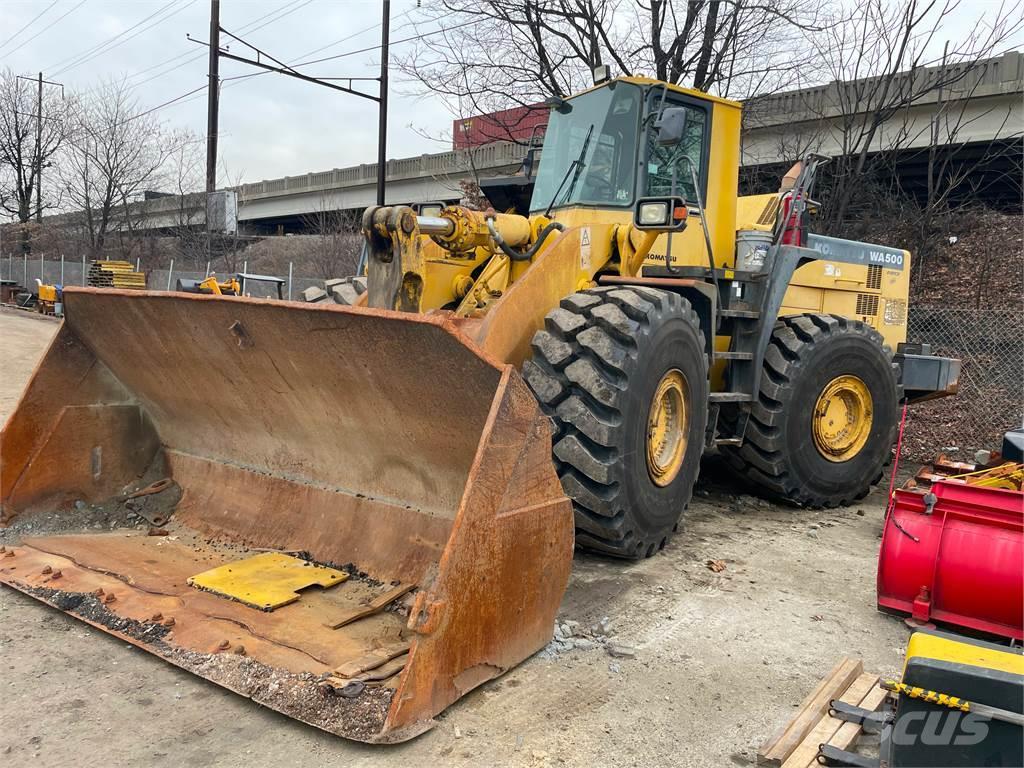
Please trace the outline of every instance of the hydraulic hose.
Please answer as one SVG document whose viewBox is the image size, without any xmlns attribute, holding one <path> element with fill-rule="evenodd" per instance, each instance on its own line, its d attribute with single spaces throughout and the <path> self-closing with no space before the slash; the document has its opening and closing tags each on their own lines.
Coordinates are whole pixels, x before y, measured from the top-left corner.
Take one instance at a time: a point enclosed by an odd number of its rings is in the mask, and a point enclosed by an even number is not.
<svg viewBox="0 0 1024 768">
<path fill-rule="evenodd" d="M 552 222 L 542 229 L 533 245 L 524 251 L 517 251 L 506 243 L 496 228 L 492 217 L 486 217 L 486 223 L 491 236 L 501 250 L 511 261 L 527 261 L 533 258 L 552 231 L 564 231 L 564 226 L 557 222 Z"/>
</svg>

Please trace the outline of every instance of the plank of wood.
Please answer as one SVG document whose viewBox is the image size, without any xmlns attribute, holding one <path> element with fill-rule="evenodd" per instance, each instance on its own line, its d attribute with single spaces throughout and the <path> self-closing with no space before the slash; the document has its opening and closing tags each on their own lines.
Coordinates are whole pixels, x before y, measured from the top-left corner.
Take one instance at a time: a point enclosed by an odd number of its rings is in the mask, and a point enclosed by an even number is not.
<svg viewBox="0 0 1024 768">
<path fill-rule="evenodd" d="M 383 610 L 395 600 L 412 590 L 416 585 L 409 583 L 399 585 L 379 595 L 365 605 L 344 613 L 325 623 L 326 626 L 332 629 L 337 629 L 358 620 L 375 614 Z"/>
<path fill-rule="evenodd" d="M 802 741 L 827 711 L 828 703 L 842 694 L 864 670 L 860 660 L 844 657 L 805 699 L 795 715 L 758 750 L 759 764 L 779 766 Z"/>
<path fill-rule="evenodd" d="M 339 677 L 352 678 L 359 674 L 376 668 L 407 652 L 411 646 L 408 640 L 379 648 L 355 659 L 343 663 L 334 670 Z"/>
<path fill-rule="evenodd" d="M 829 742 L 845 722 L 829 715 L 827 711 L 784 762 L 782 768 L 811 768 L 817 765 L 816 758 L 820 744 Z M 836 699 L 848 704 L 857 705 L 873 688 L 877 688 L 878 676 L 870 674 L 862 674 Z"/>
<path fill-rule="evenodd" d="M 861 726 L 855 723 L 845 722 L 827 743 L 840 749 L 848 749 L 853 743 L 861 732 Z M 873 689 L 866 694 L 859 704 L 859 706 L 870 711 L 877 711 L 885 700 L 888 692 L 876 685 Z"/>
<path fill-rule="evenodd" d="M 408 662 L 409 658 L 409 654 L 404 654 L 374 669 L 358 674 L 356 679 L 363 681 L 378 681 L 385 680 L 402 671 Z"/>
</svg>

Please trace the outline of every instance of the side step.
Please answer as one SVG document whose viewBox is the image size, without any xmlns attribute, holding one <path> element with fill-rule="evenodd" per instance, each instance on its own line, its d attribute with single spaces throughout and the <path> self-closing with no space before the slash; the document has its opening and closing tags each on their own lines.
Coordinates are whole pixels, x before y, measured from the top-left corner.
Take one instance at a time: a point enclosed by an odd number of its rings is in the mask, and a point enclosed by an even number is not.
<svg viewBox="0 0 1024 768">
<path fill-rule="evenodd" d="M 721 352 L 716 352 L 714 356 L 718 359 L 733 360 L 746 361 L 753 360 L 754 356 L 752 352 L 726 351 Z"/>
<path fill-rule="evenodd" d="M 709 394 L 709 401 L 715 403 L 751 402 L 754 402 L 756 398 L 752 395 L 748 393 L 736 392 L 713 392 Z"/>
<path fill-rule="evenodd" d="M 752 310 L 730 309 L 724 308 L 719 310 L 718 315 L 722 317 L 745 319 L 758 319 L 760 316 L 760 312 L 756 310 Z"/>
</svg>

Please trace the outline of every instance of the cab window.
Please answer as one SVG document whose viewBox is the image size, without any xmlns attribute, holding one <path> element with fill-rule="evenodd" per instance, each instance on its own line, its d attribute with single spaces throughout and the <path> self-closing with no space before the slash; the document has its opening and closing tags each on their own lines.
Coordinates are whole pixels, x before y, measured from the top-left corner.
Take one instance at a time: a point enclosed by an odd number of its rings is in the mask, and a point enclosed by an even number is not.
<svg viewBox="0 0 1024 768">
<path fill-rule="evenodd" d="M 684 196 L 687 201 L 696 201 L 697 197 L 694 187 L 689 163 L 693 163 L 693 169 L 699 183 L 703 184 L 705 135 L 707 127 L 707 112 L 701 108 L 668 102 L 668 106 L 683 106 L 687 110 L 686 125 L 682 140 L 674 146 L 660 146 L 657 141 L 658 130 L 652 127 L 647 131 L 647 168 L 645 194 L 649 196 L 662 196 L 677 194 Z M 675 188 L 673 191 L 673 176 L 675 180 Z"/>
</svg>

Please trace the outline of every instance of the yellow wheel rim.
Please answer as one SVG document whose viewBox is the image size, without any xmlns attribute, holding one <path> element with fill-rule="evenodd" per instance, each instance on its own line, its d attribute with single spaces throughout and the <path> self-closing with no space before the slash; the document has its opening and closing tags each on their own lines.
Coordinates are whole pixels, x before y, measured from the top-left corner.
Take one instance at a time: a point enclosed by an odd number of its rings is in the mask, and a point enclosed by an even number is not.
<svg viewBox="0 0 1024 768">
<path fill-rule="evenodd" d="M 688 385 L 681 371 L 673 368 L 663 376 L 657 387 L 649 409 L 647 440 L 647 463 L 650 476 L 656 485 L 664 487 L 673 481 L 681 468 L 686 449 L 688 425 Z"/>
<path fill-rule="evenodd" d="M 832 462 L 843 462 L 857 455 L 865 445 L 870 435 L 873 417 L 873 405 L 871 395 L 866 385 L 859 377 L 852 375 L 842 375 L 830 381 L 818 398 L 814 412 L 812 425 L 814 442 L 821 455 Z"/>
</svg>

